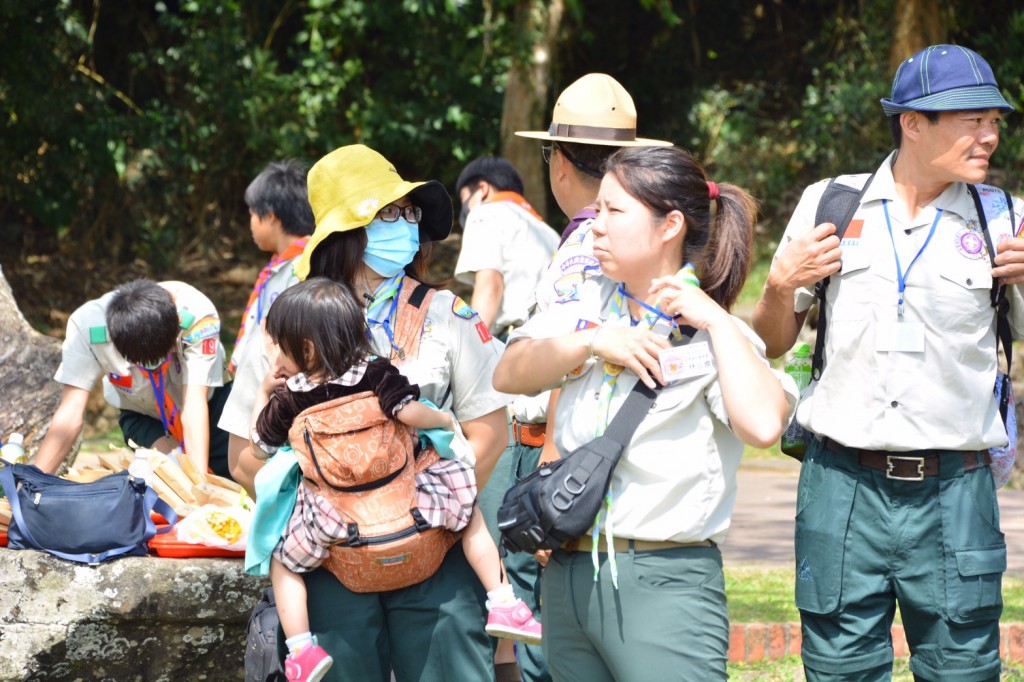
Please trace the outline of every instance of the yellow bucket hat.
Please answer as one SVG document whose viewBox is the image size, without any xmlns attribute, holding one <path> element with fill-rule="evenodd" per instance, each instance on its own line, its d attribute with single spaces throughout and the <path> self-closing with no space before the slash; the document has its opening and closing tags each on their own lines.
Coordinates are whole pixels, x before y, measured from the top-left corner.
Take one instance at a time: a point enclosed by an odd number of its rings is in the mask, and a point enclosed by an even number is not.
<svg viewBox="0 0 1024 682">
<path fill-rule="evenodd" d="M 555 104 L 551 124 L 547 131 L 516 131 L 515 135 L 529 138 L 587 144 L 625 147 L 642 146 L 672 146 L 672 142 L 636 137 L 637 115 L 632 97 L 620 83 L 607 74 L 591 73 L 583 76 L 568 86 L 561 94 Z"/>
<path fill-rule="evenodd" d="M 379 153 L 362 144 L 343 146 L 331 152 L 319 160 L 310 170 L 307 177 L 308 194 L 316 225 L 293 271 L 301 281 L 309 275 L 311 256 L 318 245 L 331 234 L 362 228 L 369 224 L 381 208 L 407 195 L 423 212 L 419 223 L 421 239 L 427 241 L 440 241 L 447 237 L 452 228 L 453 214 L 451 199 L 443 185 L 439 181 L 411 182 L 403 180 L 389 161 Z"/>
</svg>

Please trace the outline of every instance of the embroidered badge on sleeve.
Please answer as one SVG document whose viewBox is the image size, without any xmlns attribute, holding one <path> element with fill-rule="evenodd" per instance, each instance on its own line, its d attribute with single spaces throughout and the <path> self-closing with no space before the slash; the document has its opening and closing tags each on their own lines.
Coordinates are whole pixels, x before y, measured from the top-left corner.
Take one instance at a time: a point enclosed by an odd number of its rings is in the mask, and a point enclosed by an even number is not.
<svg viewBox="0 0 1024 682">
<path fill-rule="evenodd" d="M 215 317 L 204 317 L 196 323 L 189 329 L 187 334 L 183 336 L 183 341 L 187 344 L 195 344 L 206 339 L 215 338 L 219 337 L 221 327 L 219 319 Z"/>
<path fill-rule="evenodd" d="M 456 296 L 452 305 L 452 311 L 454 315 L 464 319 L 470 319 L 477 315 L 477 312 L 472 308 L 460 297 Z"/>
</svg>

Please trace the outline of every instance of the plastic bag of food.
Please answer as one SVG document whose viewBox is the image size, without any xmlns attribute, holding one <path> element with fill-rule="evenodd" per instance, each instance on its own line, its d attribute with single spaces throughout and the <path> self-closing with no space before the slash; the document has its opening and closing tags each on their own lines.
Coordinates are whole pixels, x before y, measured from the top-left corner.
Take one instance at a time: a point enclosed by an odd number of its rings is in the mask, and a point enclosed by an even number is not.
<svg viewBox="0 0 1024 682">
<path fill-rule="evenodd" d="M 239 506 L 223 507 L 208 504 L 199 508 L 177 523 L 176 534 L 179 541 L 240 551 L 245 551 L 248 533 L 251 522 L 251 512 Z"/>
</svg>

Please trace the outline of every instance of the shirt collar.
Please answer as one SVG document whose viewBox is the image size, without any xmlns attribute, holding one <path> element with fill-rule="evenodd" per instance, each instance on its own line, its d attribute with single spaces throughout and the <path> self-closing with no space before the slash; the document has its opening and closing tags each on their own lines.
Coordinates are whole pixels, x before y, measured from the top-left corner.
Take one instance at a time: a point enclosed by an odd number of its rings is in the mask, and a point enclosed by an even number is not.
<svg viewBox="0 0 1024 682">
<path fill-rule="evenodd" d="M 928 205 L 934 208 L 941 209 L 946 213 L 953 213 L 965 220 L 975 217 L 976 209 L 965 182 L 954 182 Z M 892 166 L 895 160 L 897 152 L 893 150 L 877 170 L 871 185 L 865 193 L 862 200 L 862 204 L 883 200 L 896 201 L 898 197 L 892 172 Z"/>
</svg>

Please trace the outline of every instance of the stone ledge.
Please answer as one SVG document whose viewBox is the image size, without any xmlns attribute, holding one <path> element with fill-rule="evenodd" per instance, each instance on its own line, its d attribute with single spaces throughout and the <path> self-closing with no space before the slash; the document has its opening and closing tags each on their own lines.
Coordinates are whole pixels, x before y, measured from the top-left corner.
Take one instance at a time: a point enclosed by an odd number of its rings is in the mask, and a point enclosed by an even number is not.
<svg viewBox="0 0 1024 682">
<path fill-rule="evenodd" d="M 61 560 L 40 551 L 0 549 L 0 646 L 5 654 L 0 659 L 0 680 L 94 680 L 164 682 L 175 680 L 243 680 L 246 624 L 267 580 L 245 575 L 241 559 L 169 559 L 153 557 L 127 557 L 92 567 Z"/>
</svg>

